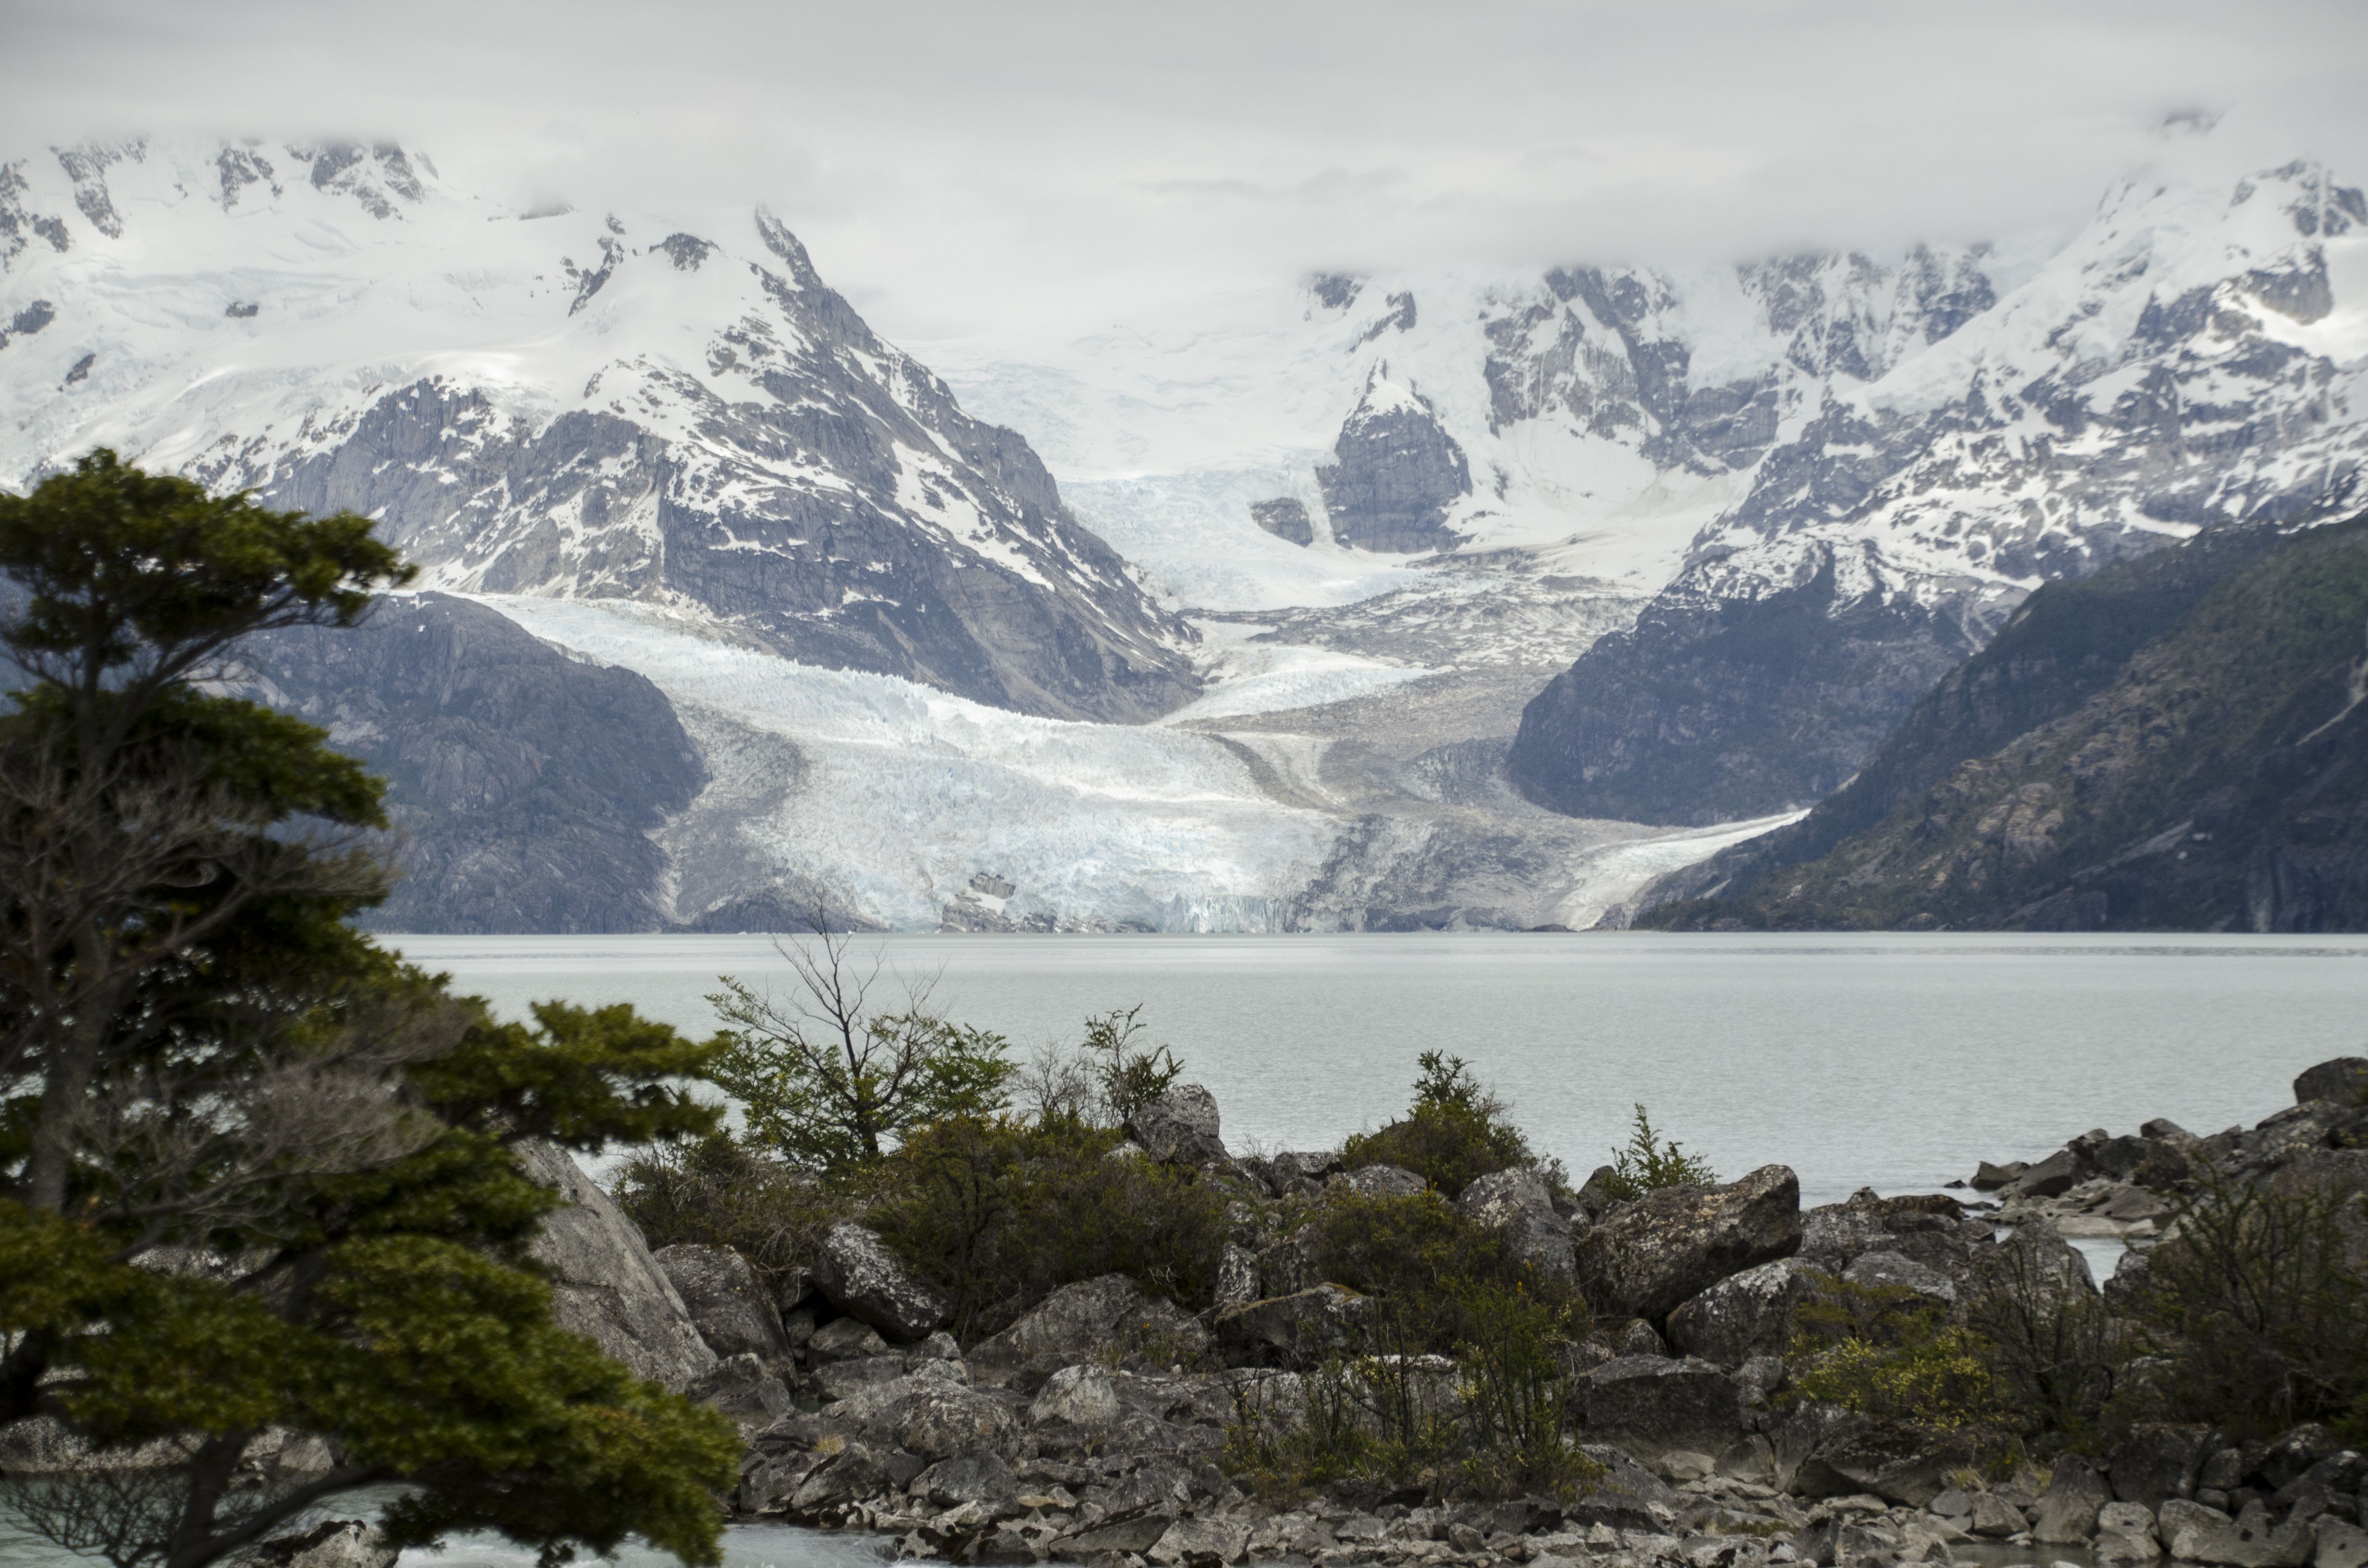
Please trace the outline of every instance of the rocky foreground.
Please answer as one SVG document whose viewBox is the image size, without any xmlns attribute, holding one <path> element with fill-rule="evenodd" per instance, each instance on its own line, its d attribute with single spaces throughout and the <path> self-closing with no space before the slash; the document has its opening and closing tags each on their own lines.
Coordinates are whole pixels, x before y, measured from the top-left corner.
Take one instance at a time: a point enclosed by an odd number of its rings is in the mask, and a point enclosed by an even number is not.
<svg viewBox="0 0 2368 1568">
<path fill-rule="evenodd" d="M 1965 1436 L 1877 1422 L 1834 1404 L 1791 1398 L 1785 1354 L 1816 1276 L 1914 1291 L 1952 1312 L 2003 1264 L 2064 1290 L 2095 1288 L 2063 1232 L 2155 1233 L 2210 1162 L 2235 1180 L 2368 1183 L 2368 1062 L 2350 1058 L 2303 1075 L 2295 1106 L 2254 1127 L 2200 1140 L 2161 1122 L 2131 1138 L 2092 1133 L 2037 1165 L 1984 1168 L 2002 1204 L 1873 1194 L 1803 1212 L 1792 1172 L 1770 1165 L 1726 1186 L 1665 1189 L 1625 1203 L 1604 1200 L 1600 1180 L 1562 1196 L 1529 1169 L 1473 1182 L 1459 1206 L 1509 1233 L 1539 1270 L 1577 1281 L 1597 1325 L 1564 1349 L 1573 1416 L 1601 1476 L 1565 1497 L 1437 1505 L 1428 1491 L 1346 1483 L 1290 1506 L 1247 1494 L 1219 1464 L 1231 1428 L 1288 1417 L 1303 1399 L 1315 1353 L 1340 1341 L 1366 1299 L 1311 1275 L 1315 1252 L 1305 1233 L 1265 1234 L 1246 1200 L 1225 1260 L 1224 1301 L 1195 1317 L 1113 1275 L 1064 1287 L 996 1335 L 963 1347 L 944 1331 L 950 1307 L 860 1225 L 839 1224 L 782 1297 L 727 1249 L 677 1246 L 652 1255 L 597 1187 L 553 1169 L 573 1198 L 545 1251 L 562 1282 L 561 1313 L 627 1361 L 736 1414 L 749 1442 L 733 1506 L 740 1517 L 875 1532 L 897 1556 L 968 1562 L 1207 1564 L 1283 1559 L 1317 1562 L 1592 1562 L 1610 1568 L 1793 1562 L 1847 1567 L 1967 1559 L 2142 1563 L 2164 1557 L 2235 1568 L 2360 1568 L 2368 1563 L 2368 1461 L 2312 1425 L 2248 1444 L 2203 1426 L 2147 1426 L 2100 1460 L 2074 1455 L 2002 1473 Z M 1384 1165 L 1342 1171 L 1335 1155 L 1227 1156 L 1207 1092 L 1185 1086 L 1132 1122 L 1130 1157 L 1188 1161 L 1249 1197 L 1419 1188 L 1417 1177 Z M 1436 1396 L 1453 1399 L 1452 1369 L 1439 1362 Z"/>
</svg>

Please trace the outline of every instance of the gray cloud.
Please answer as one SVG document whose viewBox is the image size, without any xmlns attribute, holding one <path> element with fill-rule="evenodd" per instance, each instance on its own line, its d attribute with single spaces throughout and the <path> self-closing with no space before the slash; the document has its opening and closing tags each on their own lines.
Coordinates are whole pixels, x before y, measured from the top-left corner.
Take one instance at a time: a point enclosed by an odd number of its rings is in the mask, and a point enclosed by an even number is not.
<svg viewBox="0 0 2368 1568">
<path fill-rule="evenodd" d="M 416 0 L 400 6 L 323 6 L 316 0 L 0 0 L 0 147 L 10 156 L 72 137 L 129 131 L 391 135 L 428 150 L 448 175 L 517 197 L 678 210 L 768 202 L 804 234 L 823 267 L 889 333 L 913 341 L 1050 315 L 1088 319 L 1146 297 L 1246 286 L 1319 267 L 1529 265 L 1566 259 L 1704 259 L 1829 244 L 1868 247 L 2052 232 L 2075 224 L 2120 170 L 2147 161 L 2182 164 L 2213 179 L 2307 153 L 2368 180 L 2368 119 L 2355 79 L 2368 51 L 2368 9 L 2351 0 L 2003 0 L 1941 6 L 1883 0 L 1663 0 L 1659 5 L 1197 0 L 1192 5 L 879 3 Z M 2169 115 L 2223 116 L 2207 136 L 2163 131 Z"/>
</svg>

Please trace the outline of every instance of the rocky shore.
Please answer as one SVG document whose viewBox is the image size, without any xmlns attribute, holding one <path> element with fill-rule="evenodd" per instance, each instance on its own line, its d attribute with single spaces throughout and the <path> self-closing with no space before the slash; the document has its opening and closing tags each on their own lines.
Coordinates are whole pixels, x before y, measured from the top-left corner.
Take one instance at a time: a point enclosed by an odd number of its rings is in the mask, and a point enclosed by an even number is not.
<svg viewBox="0 0 2368 1568">
<path fill-rule="evenodd" d="M 1348 1481 L 1292 1496 L 1258 1495 L 1227 1463 L 1229 1437 L 1302 1410 L 1324 1350 L 1346 1344 L 1369 1299 L 1318 1277 L 1308 1231 L 1269 1228 L 1289 1197 L 1421 1190 L 1412 1173 L 1314 1153 L 1233 1159 L 1207 1091 L 1181 1085 L 1131 1121 L 1122 1157 L 1188 1163 L 1236 1193 L 1218 1305 L 1193 1316 L 1115 1274 L 1064 1287 L 993 1335 L 964 1346 L 946 1332 L 950 1304 L 860 1224 L 839 1223 L 785 1287 L 771 1290 L 729 1249 L 676 1245 L 650 1255 L 621 1213 L 584 1190 L 545 1246 L 567 1316 L 626 1361 L 734 1413 L 747 1438 L 734 1515 L 874 1533 L 898 1557 L 975 1562 L 1079 1562 L 1125 1568 L 1278 1559 L 1321 1563 L 1588 1563 L 1609 1568 L 1728 1568 L 1784 1562 L 1842 1568 L 1980 1559 L 2144 1563 L 2164 1557 L 2237 1568 L 2364 1568 L 2368 1462 L 2315 1425 L 2249 1442 L 2202 1426 L 2146 1425 L 2106 1452 L 2004 1461 L 1972 1433 L 1882 1420 L 1799 1394 L 1787 1364 L 1803 1306 L 1833 1283 L 1926 1301 L 1952 1319 L 2002 1267 L 2053 1291 L 2097 1289 L 2067 1234 L 2158 1239 L 2204 1180 L 2368 1187 L 2368 1062 L 2348 1058 L 2303 1074 L 2295 1105 L 2252 1128 L 2197 1138 L 2161 1121 L 2126 1137 L 2093 1132 L 2032 1165 L 1985 1165 L 1972 1183 L 1998 1199 L 1858 1195 L 1803 1211 L 1792 1171 L 1770 1165 L 1727 1185 L 1670 1188 L 1613 1201 L 1603 1173 L 1572 1193 L 1520 1168 L 1470 1182 L 1457 1206 L 1506 1234 L 1541 1274 L 1575 1281 L 1592 1310 L 1589 1328 L 1560 1348 L 1571 1415 L 1598 1475 L 1554 1496 L 1442 1502 L 1440 1488 Z M 1441 1403 L 1460 1398 L 1452 1362 L 1415 1369 Z M 2147 1253 L 2133 1249 L 2110 1290 L 2135 1289 Z"/>
</svg>

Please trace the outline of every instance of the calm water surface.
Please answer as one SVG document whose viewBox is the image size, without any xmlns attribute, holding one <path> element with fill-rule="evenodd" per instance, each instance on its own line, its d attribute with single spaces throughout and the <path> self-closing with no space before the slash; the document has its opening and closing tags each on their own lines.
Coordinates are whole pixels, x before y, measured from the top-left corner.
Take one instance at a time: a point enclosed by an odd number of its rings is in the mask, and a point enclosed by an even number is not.
<svg viewBox="0 0 2368 1568">
<path fill-rule="evenodd" d="M 1142 1002 L 1146 1024 L 1216 1096 L 1235 1151 L 1325 1147 L 1403 1108 L 1419 1051 L 1436 1047 L 1464 1056 L 1509 1099 L 1534 1143 L 1584 1176 L 1622 1139 L 1633 1103 L 1728 1176 L 1775 1161 L 1798 1170 L 1806 1203 L 1834 1201 L 1864 1184 L 1887 1192 L 1927 1189 L 1971 1174 L 1976 1160 L 2036 1157 L 2093 1126 L 2125 1131 L 2160 1115 L 2203 1134 L 2288 1105 L 2292 1076 L 2318 1060 L 2368 1050 L 2368 937 L 1872 935 L 1626 935 L 894 936 L 857 940 L 892 976 L 935 981 L 934 1003 L 951 1017 L 1002 1031 L 1022 1049 L 1075 1038 L 1086 1014 Z M 392 937 L 406 954 L 515 1016 L 535 998 L 632 1002 L 653 1016 L 701 1033 L 714 1026 L 705 997 L 721 972 L 780 991 L 791 981 L 766 937 L 650 936 L 609 937 Z"/>
</svg>

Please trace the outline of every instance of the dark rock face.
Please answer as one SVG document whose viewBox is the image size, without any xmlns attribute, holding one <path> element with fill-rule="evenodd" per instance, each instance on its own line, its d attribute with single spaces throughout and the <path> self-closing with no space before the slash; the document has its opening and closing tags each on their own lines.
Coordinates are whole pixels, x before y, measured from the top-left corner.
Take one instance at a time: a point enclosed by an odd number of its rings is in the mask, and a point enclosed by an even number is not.
<svg viewBox="0 0 2368 1568">
<path fill-rule="evenodd" d="M 1314 543 L 1314 529 L 1304 504 L 1296 498 L 1283 497 L 1254 503 L 1250 509 L 1253 520 L 1265 531 L 1293 544 L 1306 546 Z"/>
<path fill-rule="evenodd" d="M 2111 1456 L 2108 1472 L 2113 1497 L 2155 1507 L 2172 1498 L 2192 1498 L 2203 1465 L 2214 1450 L 2215 1434 L 2207 1426 L 2144 1423 Z"/>
<path fill-rule="evenodd" d="M 1334 462 L 1316 470 L 1333 536 L 1342 543 L 1368 550 L 1414 554 L 1451 548 L 1460 538 L 1446 526 L 1448 506 L 1472 491 L 1468 464 L 1461 447 L 1448 435 L 1427 403 L 1377 371 L 1335 439 Z"/>
<path fill-rule="evenodd" d="M 2130 654 L 2103 687 L 2063 714 L 1948 769 L 1939 781 L 1810 863 L 1788 868 L 1737 899 L 1669 906 L 1655 922 L 1685 925 L 1721 919 L 1786 927 L 2328 931 L 2368 929 L 2368 699 L 2363 699 L 2361 626 L 2368 623 L 2368 517 L 2286 537 L 2200 596 L 2165 635 Z"/>
<path fill-rule="evenodd" d="M 549 1272 L 552 1287 L 552 1319 L 560 1327 L 593 1339 L 602 1351 L 640 1376 L 661 1382 L 679 1392 L 694 1392 L 714 1374 L 719 1365 L 664 1271 L 654 1261 L 639 1231 L 564 1149 L 531 1139 L 517 1145 L 518 1158 L 529 1178 L 558 1192 L 567 1205 L 546 1217 L 532 1255 Z"/>
<path fill-rule="evenodd" d="M 952 1318 L 952 1307 L 939 1291 L 914 1275 L 872 1232 L 851 1222 L 842 1222 L 830 1230 L 813 1267 L 816 1285 L 840 1311 L 871 1325 L 891 1340 L 906 1343 L 920 1340 Z"/>
<path fill-rule="evenodd" d="M 2348 1057 L 2330 1060 L 2308 1069 L 2294 1080 L 2294 1090 L 2297 1105 L 2316 1100 L 2326 1100 L 2340 1105 L 2357 1105 L 2368 1096 L 2368 1058 Z"/>
<path fill-rule="evenodd" d="M 1664 593 L 1629 631 L 1607 635 L 1527 705 L 1508 758 L 1508 775 L 1525 797 L 1565 814 L 1667 824 L 1702 824 L 1760 815 L 1816 801 L 1843 784 L 1918 696 L 1979 644 L 1964 627 L 1916 606 L 1847 589 L 1830 551 L 1820 553 L 1804 581 L 1754 599 Z"/>
<path fill-rule="evenodd" d="M 1740 897 L 1779 869 L 1816 860 L 1846 840 L 1913 806 L 1960 765 L 2071 712 L 2106 687 L 2137 650 L 2173 630 L 2208 591 L 2279 544 L 2275 528 L 2239 528 L 2213 531 L 2077 580 L 2046 584 L 2014 611 L 1987 646 L 1947 674 L 1920 699 L 1845 786 L 1822 801 L 1801 821 L 1734 847 L 1654 883 L 1636 905 L 1639 914 L 1661 903 L 1703 896 Z"/>
<path fill-rule="evenodd" d="M 1803 1245 L 1798 1179 L 1789 1167 L 1770 1165 L 1726 1186 L 1665 1188 L 1608 1212 L 1575 1242 L 1579 1281 L 1591 1304 L 1600 1312 L 1663 1324 L 1675 1308 L 1732 1274 L 1792 1255 Z"/>
<path fill-rule="evenodd" d="M 331 743 L 388 779 L 390 815 L 405 838 L 404 881 L 361 923 L 386 931 L 595 932 L 654 930 L 666 924 L 660 893 L 666 857 L 646 835 L 692 801 L 707 780 L 700 757 L 666 698 L 642 675 L 568 658 L 493 610 L 460 598 L 431 594 L 383 601 L 359 631 L 292 631 L 253 640 L 243 649 L 256 695 L 331 732 Z"/>
<path fill-rule="evenodd" d="M 738 1253 L 724 1247 L 678 1244 L 657 1251 L 652 1256 L 676 1289 L 701 1337 L 720 1358 L 752 1354 L 769 1365 L 787 1359 L 791 1349 L 773 1304 L 751 1266 Z"/>
<path fill-rule="evenodd" d="M 1716 1456 L 1746 1434 L 1740 1389 L 1729 1376 L 1705 1360 L 1646 1356 L 1622 1357 L 1592 1369 L 1578 1380 L 1572 1394 L 1590 1439 L 1612 1443 L 1652 1463 L 1671 1449 Z"/>
</svg>

